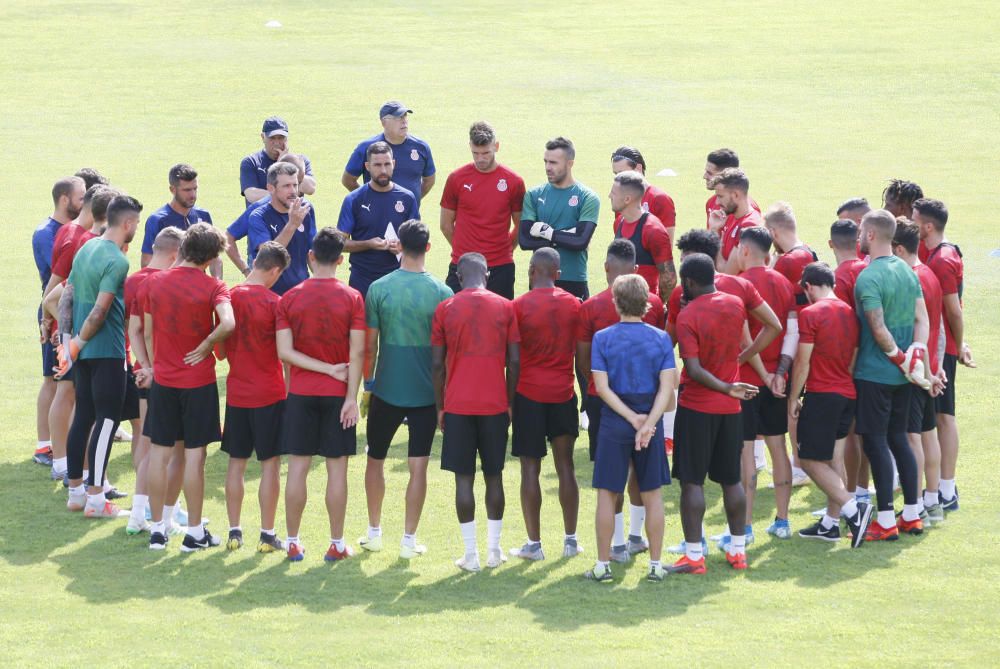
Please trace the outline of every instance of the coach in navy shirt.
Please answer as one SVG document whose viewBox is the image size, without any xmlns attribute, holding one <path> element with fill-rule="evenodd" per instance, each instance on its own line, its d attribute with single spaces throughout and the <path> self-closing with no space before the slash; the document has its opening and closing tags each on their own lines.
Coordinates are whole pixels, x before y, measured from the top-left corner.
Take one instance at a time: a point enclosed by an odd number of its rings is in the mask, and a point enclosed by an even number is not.
<svg viewBox="0 0 1000 669">
<path fill-rule="evenodd" d="M 289 131 L 287 123 L 281 117 L 270 117 L 263 122 L 261 137 L 265 148 L 244 158 L 241 163 L 240 172 L 241 195 L 245 197 L 247 207 L 267 194 L 267 171 L 284 153 L 288 152 L 288 139 Z M 316 183 L 309 159 L 303 155 L 302 157 L 305 164 L 305 176 L 299 189 L 302 194 L 311 195 L 315 193 Z"/>
<path fill-rule="evenodd" d="M 393 181 L 414 194 L 418 202 L 431 190 L 435 181 L 436 170 L 429 145 L 408 133 L 408 115 L 413 111 L 398 101 L 388 101 L 381 107 L 380 117 L 384 132 L 358 143 L 347 164 L 341 182 L 350 192 L 359 188 L 359 177 L 366 183 L 373 177 L 365 167 L 368 146 L 376 142 L 386 142 L 391 148 L 395 162 Z"/>
<path fill-rule="evenodd" d="M 171 201 L 156 210 L 147 218 L 141 250 L 141 266 L 146 267 L 152 259 L 154 240 L 161 230 L 167 227 L 175 227 L 186 231 L 191 225 L 201 222 L 212 224 L 212 218 L 208 211 L 195 206 L 198 188 L 197 173 L 194 168 L 186 164 L 177 164 L 170 168 L 168 175 L 169 187 L 172 197 Z M 220 279 L 222 275 L 221 260 L 217 259 L 210 264 L 211 275 Z"/>
<path fill-rule="evenodd" d="M 279 162 L 269 168 L 267 177 L 270 202 L 254 209 L 250 215 L 248 237 L 248 254 L 255 257 L 261 244 L 273 240 L 285 246 L 290 256 L 290 263 L 271 289 L 280 295 L 308 278 L 308 254 L 316 233 L 315 214 L 310 203 L 298 195 L 297 167 L 291 163 Z"/>
<path fill-rule="evenodd" d="M 411 191 L 393 182 L 393 165 L 392 150 L 386 142 L 379 141 L 368 146 L 365 167 L 366 171 L 371 174 L 371 181 L 350 193 L 343 201 L 337 228 L 351 237 L 343 249 L 350 254 L 350 274 L 349 285 L 365 295 L 371 283 L 401 267 L 397 255 L 401 253 L 401 247 L 396 233 L 403 222 L 419 217 L 419 203 Z"/>
</svg>

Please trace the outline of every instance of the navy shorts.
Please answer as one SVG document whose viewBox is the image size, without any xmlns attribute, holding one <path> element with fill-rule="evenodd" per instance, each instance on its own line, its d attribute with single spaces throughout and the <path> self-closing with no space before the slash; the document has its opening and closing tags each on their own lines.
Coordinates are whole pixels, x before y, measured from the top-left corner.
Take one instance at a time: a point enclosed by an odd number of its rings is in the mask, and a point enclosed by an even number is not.
<svg viewBox="0 0 1000 669">
<path fill-rule="evenodd" d="M 619 493 L 623 493 L 628 479 L 630 463 L 634 468 L 640 491 L 645 492 L 655 490 L 671 482 L 664 445 L 662 421 L 658 421 L 656 431 L 647 447 L 638 451 L 635 450 L 635 429 L 609 408 L 605 407 L 600 426 L 592 483 L 593 487 Z"/>
<path fill-rule="evenodd" d="M 45 342 L 41 343 L 42 363 L 42 373 L 44 377 L 52 377 L 54 374 L 54 368 L 57 364 L 57 358 L 55 348 L 49 340 Z"/>
</svg>

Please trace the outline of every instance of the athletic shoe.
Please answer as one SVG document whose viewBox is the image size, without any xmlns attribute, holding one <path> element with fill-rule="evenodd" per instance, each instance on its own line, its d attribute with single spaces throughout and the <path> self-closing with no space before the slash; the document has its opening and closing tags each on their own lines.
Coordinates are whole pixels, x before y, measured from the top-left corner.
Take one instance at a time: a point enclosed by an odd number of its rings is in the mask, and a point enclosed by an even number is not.
<svg viewBox="0 0 1000 669">
<path fill-rule="evenodd" d="M 666 574 L 664 569 L 661 565 L 650 565 L 649 571 L 645 579 L 650 582 L 661 582 L 664 578 Z"/>
<path fill-rule="evenodd" d="M 67 509 L 72 512 L 78 512 L 83 511 L 87 501 L 87 495 L 85 494 L 75 495 L 71 492 L 68 496 Z"/>
<path fill-rule="evenodd" d="M 682 540 L 679 544 L 670 546 L 665 549 L 668 553 L 681 555 L 686 554 L 686 541 Z M 703 554 L 708 554 L 708 545 L 705 539 L 703 537 L 702 544 Z"/>
<path fill-rule="evenodd" d="M 32 457 L 33 462 L 40 465 L 51 467 L 52 465 L 52 451 L 51 447 L 44 447 L 35 450 Z"/>
<path fill-rule="evenodd" d="M 945 498 L 942 494 L 940 497 L 940 503 L 945 511 L 950 512 L 959 511 L 959 495 L 956 485 L 955 495 L 951 498 Z"/>
<path fill-rule="evenodd" d="M 563 557 L 569 558 L 584 553 L 584 548 L 576 539 L 566 539 L 564 542 Z"/>
<path fill-rule="evenodd" d="M 706 574 L 705 558 L 703 557 L 696 561 L 691 560 L 685 555 L 673 564 L 665 568 L 665 571 L 670 574 Z"/>
<path fill-rule="evenodd" d="M 895 525 L 890 528 L 884 528 L 876 521 L 870 523 L 864 538 L 865 541 L 895 541 L 899 539 L 899 530 Z"/>
<path fill-rule="evenodd" d="M 767 533 L 780 539 L 787 539 L 791 538 L 792 534 L 788 520 L 784 519 L 776 519 L 766 530 Z"/>
<path fill-rule="evenodd" d="M 165 550 L 167 543 L 167 537 L 163 533 L 157 532 L 153 532 L 150 537 L 149 544 L 149 550 Z"/>
<path fill-rule="evenodd" d="M 68 471 L 56 471 L 54 468 L 50 470 L 50 477 L 52 481 L 62 481 L 68 478 Z"/>
<path fill-rule="evenodd" d="M 627 541 L 627 550 L 629 555 L 633 556 L 647 551 L 649 547 L 648 541 L 640 535 L 641 536 L 629 535 Z"/>
<path fill-rule="evenodd" d="M 944 507 L 941 503 L 926 507 L 925 506 L 926 516 L 925 523 L 929 525 L 935 525 L 945 521 Z"/>
<path fill-rule="evenodd" d="M 904 533 L 912 535 L 922 535 L 924 527 L 923 522 L 919 517 L 911 521 L 904 520 L 901 514 L 897 516 L 896 527 L 900 533 Z"/>
<path fill-rule="evenodd" d="M 609 566 L 604 566 L 603 569 L 599 569 L 596 565 L 594 567 L 586 571 L 583 575 L 585 579 L 597 582 L 604 583 L 613 581 L 613 576 Z"/>
<path fill-rule="evenodd" d="M 287 549 L 287 560 L 294 562 L 302 561 L 304 558 L 304 547 L 302 547 L 298 544 L 294 543 L 289 543 Z"/>
<path fill-rule="evenodd" d="M 106 499 L 111 500 L 115 500 L 124 498 L 128 497 L 128 493 L 121 492 L 116 488 L 112 487 L 109 491 L 105 492 Z"/>
<path fill-rule="evenodd" d="M 811 480 L 807 474 L 803 471 L 797 473 L 793 473 L 792 482 L 792 487 L 798 487 L 807 485 L 811 483 Z"/>
<path fill-rule="evenodd" d="M 119 507 L 111 502 L 106 501 L 102 507 L 93 507 L 88 504 L 83 511 L 86 518 L 103 519 L 108 519 L 117 518 L 128 513 L 122 511 Z"/>
<path fill-rule="evenodd" d="M 798 532 L 798 536 L 808 539 L 818 539 L 831 542 L 837 542 L 840 538 L 840 530 L 839 525 L 835 524 L 829 529 L 823 527 L 822 522 L 817 522 L 807 528 L 803 529 Z"/>
<path fill-rule="evenodd" d="M 728 532 L 713 538 L 717 541 L 717 547 L 720 551 L 724 551 L 728 550 L 731 540 L 731 536 Z M 755 537 L 752 526 L 748 524 L 745 528 L 745 545 L 748 546 L 754 543 Z M 703 553 L 707 554 L 707 550 L 703 544 Z"/>
<path fill-rule="evenodd" d="M 520 558 L 524 560 L 533 561 L 537 561 L 544 560 L 545 558 L 540 542 L 532 542 L 528 541 L 521 548 L 511 548 L 509 552 L 511 556 Z"/>
<path fill-rule="evenodd" d="M 118 442 L 132 441 L 132 434 L 127 431 L 123 428 L 119 427 L 115 434 L 114 441 Z"/>
<path fill-rule="evenodd" d="M 672 457 L 674 449 L 674 440 L 669 437 L 665 437 L 664 442 L 665 453 L 668 457 Z"/>
<path fill-rule="evenodd" d="M 628 562 L 630 558 L 630 554 L 627 549 L 627 544 L 616 546 L 611 546 L 610 561 L 622 564 L 624 564 Z"/>
<path fill-rule="evenodd" d="M 455 560 L 455 565 L 462 570 L 475 573 L 481 570 L 478 554 L 467 555 Z"/>
<path fill-rule="evenodd" d="M 851 538 L 851 548 L 857 548 L 862 546 L 867 537 L 867 533 L 872 523 L 874 509 L 873 505 L 863 502 L 857 502 L 857 512 L 853 516 L 846 518 Z"/>
<path fill-rule="evenodd" d="M 231 551 L 240 549 L 243 545 L 243 535 L 241 530 L 230 530 L 228 536 L 226 545 L 227 549 Z"/>
<path fill-rule="evenodd" d="M 811 516 L 815 518 L 821 518 L 826 515 L 827 509 L 826 507 L 822 507 L 811 512 Z"/>
<path fill-rule="evenodd" d="M 855 494 L 855 498 L 856 502 L 860 503 L 871 504 L 872 496 L 872 492 L 867 492 L 859 494 Z"/>
<path fill-rule="evenodd" d="M 197 540 L 190 534 L 186 534 L 180 548 L 182 552 L 192 552 L 205 549 L 211 547 L 215 547 L 220 545 L 221 541 L 218 537 L 213 536 L 207 529 L 204 529 L 204 536 L 201 540 Z"/>
<path fill-rule="evenodd" d="M 382 550 L 383 544 L 382 536 L 380 535 L 373 537 L 365 536 L 358 539 L 358 544 L 365 550 L 371 552 L 378 552 Z"/>
<path fill-rule="evenodd" d="M 416 544 L 412 546 L 401 544 L 400 549 L 399 558 L 407 560 L 413 559 L 424 555 L 427 551 L 427 546 L 420 544 Z"/>
<path fill-rule="evenodd" d="M 488 550 L 486 565 L 489 568 L 496 568 L 507 561 L 507 556 L 499 549 Z"/>
<path fill-rule="evenodd" d="M 126 527 L 126 534 L 129 536 L 135 536 L 151 529 L 151 525 L 144 519 L 141 519 L 137 524 L 131 516 Z"/>
<path fill-rule="evenodd" d="M 257 553 L 268 553 L 284 551 L 285 549 L 283 542 L 274 535 L 261 532 L 257 549 Z"/>
<path fill-rule="evenodd" d="M 327 562 L 337 562 L 354 556 L 354 552 L 352 548 L 345 544 L 343 551 L 338 549 L 335 545 L 331 544 L 323 559 Z"/>
<path fill-rule="evenodd" d="M 728 564 L 735 570 L 745 570 L 748 568 L 746 554 L 742 552 L 736 554 L 726 551 L 725 555 Z"/>
</svg>

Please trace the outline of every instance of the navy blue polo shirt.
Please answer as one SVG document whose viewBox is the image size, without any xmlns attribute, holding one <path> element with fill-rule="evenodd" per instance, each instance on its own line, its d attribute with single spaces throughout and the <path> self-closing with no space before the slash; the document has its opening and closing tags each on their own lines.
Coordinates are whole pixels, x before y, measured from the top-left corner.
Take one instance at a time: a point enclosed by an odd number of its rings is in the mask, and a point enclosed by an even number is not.
<svg viewBox="0 0 1000 669">
<path fill-rule="evenodd" d="M 270 158 L 264 149 L 258 151 L 243 158 L 240 168 L 240 180 L 241 196 L 247 188 L 258 188 L 267 190 L 267 171 L 276 161 Z M 305 175 L 313 176 L 310 160 L 303 155 L 305 166 Z M 247 201 L 245 206 L 249 207 L 252 203 Z"/>
<path fill-rule="evenodd" d="M 143 254 L 153 254 L 153 241 L 162 229 L 172 226 L 184 231 L 192 225 L 199 222 L 212 223 L 211 215 L 207 211 L 194 206 L 186 216 L 179 214 L 168 203 L 153 212 L 146 220 L 144 236 L 141 249 Z"/>
<path fill-rule="evenodd" d="M 249 205 L 232 224 L 230 224 L 226 231 L 236 240 L 242 239 L 248 235 L 250 216 L 256 210 L 270 203 L 272 195 L 268 194 L 259 200 Z M 252 266 L 253 259 L 255 255 L 250 253 L 249 244 L 248 245 L 247 263 Z"/>
<path fill-rule="evenodd" d="M 393 182 L 412 192 L 419 202 L 421 191 L 421 181 L 423 177 L 434 175 L 436 171 L 429 145 L 424 141 L 409 134 L 400 145 L 389 144 L 392 150 L 395 164 L 392 178 Z M 346 172 L 354 176 L 361 176 L 364 183 L 370 182 L 370 175 L 364 168 L 366 153 L 369 146 L 378 141 L 387 141 L 383 132 L 360 142 L 352 153 L 345 168 Z"/>
<path fill-rule="evenodd" d="M 291 258 L 290 264 L 284 271 L 272 288 L 274 292 L 280 295 L 308 278 L 308 253 L 311 248 L 316 232 L 315 209 L 311 208 L 309 213 L 293 235 L 286 248 Z M 269 203 L 252 210 L 249 218 L 248 241 L 248 255 L 255 257 L 261 244 L 275 239 L 280 234 L 288 220 L 288 214 L 279 212 Z"/>
</svg>

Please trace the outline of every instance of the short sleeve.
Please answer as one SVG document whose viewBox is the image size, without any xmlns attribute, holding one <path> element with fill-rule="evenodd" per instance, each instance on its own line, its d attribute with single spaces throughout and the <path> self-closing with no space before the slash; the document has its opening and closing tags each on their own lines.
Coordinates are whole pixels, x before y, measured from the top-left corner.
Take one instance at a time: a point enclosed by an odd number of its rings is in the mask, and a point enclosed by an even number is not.
<svg viewBox="0 0 1000 669">
<path fill-rule="evenodd" d="M 650 252 L 656 264 L 668 262 L 673 260 L 672 251 L 669 237 L 660 219 L 655 219 L 653 226 L 648 223 L 643 226 L 643 244 Z"/>
<path fill-rule="evenodd" d="M 143 241 L 141 248 L 141 252 L 144 254 L 152 255 L 153 251 L 153 244 L 157 235 L 160 230 L 159 220 L 151 216 L 146 219 Z"/>
<path fill-rule="evenodd" d="M 669 336 L 665 333 L 661 333 L 662 337 L 661 339 L 663 348 L 664 349 L 659 368 L 660 371 L 674 369 L 676 368 L 675 357 L 673 351 L 673 344 Z"/>
<path fill-rule="evenodd" d="M 667 193 L 659 193 L 654 197 L 653 208 L 653 212 L 660 220 L 663 226 L 668 229 L 676 226 L 676 214 L 674 202 Z"/>
<path fill-rule="evenodd" d="M 813 309 L 807 309 L 800 312 L 798 316 L 799 339 L 799 343 L 810 344 L 815 343 L 816 333 L 816 329 L 813 317 L 812 318 Z"/>
<path fill-rule="evenodd" d="M 426 157 L 422 174 L 423 177 L 428 177 L 434 175 L 436 172 L 436 168 L 430 147 L 428 144 L 424 143 L 424 147 L 426 151 Z"/>
<path fill-rule="evenodd" d="M 414 192 L 409 214 L 407 218 L 410 219 L 418 219 L 418 221 L 420 217 L 419 208 L 420 203 L 420 199 Z"/>
<path fill-rule="evenodd" d="M 654 294 L 650 293 L 649 298 L 649 309 L 643 321 L 659 330 L 663 330 L 665 322 L 665 314 L 662 300 Z"/>
<path fill-rule="evenodd" d="M 519 212 L 523 211 L 526 191 L 524 180 L 519 177 L 516 177 L 514 187 L 509 190 L 511 190 L 510 203 L 511 212 Z"/>
<path fill-rule="evenodd" d="M 303 156 L 304 164 L 304 171 L 305 175 L 309 176 L 313 176 L 312 164 L 308 157 Z"/>
<path fill-rule="evenodd" d="M 73 255 L 67 251 L 73 246 L 67 240 L 71 239 L 68 234 L 61 239 L 58 239 L 58 244 L 54 246 L 51 255 L 52 262 L 51 267 L 51 274 L 57 275 L 64 278 L 68 276 L 72 268 L 72 261 Z"/>
<path fill-rule="evenodd" d="M 679 353 L 682 359 L 698 357 L 700 353 L 698 335 L 690 318 L 678 319 L 677 326 L 677 333 Z"/>
<path fill-rule="evenodd" d="M 453 172 L 447 177 L 442 194 L 440 202 L 440 207 L 454 211 L 458 210 L 458 194 L 454 184 L 456 184 L 455 173 Z"/>
<path fill-rule="evenodd" d="M 355 177 L 361 176 L 362 175 L 364 168 L 366 144 L 362 141 L 354 150 L 349 158 L 345 167 L 345 171 Z"/>
<path fill-rule="evenodd" d="M 605 332 L 599 332 L 594 335 L 591 353 L 591 371 L 608 372 L 608 367 L 607 360 L 605 355 L 604 344 L 607 337 Z"/>
<path fill-rule="evenodd" d="M 343 200 L 337 224 L 337 229 L 348 234 L 352 234 L 355 226 L 355 221 L 353 211 L 353 204 L 356 198 L 348 196 Z"/>
<path fill-rule="evenodd" d="M 765 303 L 763 299 L 757 290 L 748 280 L 743 283 L 743 301 L 747 312 L 752 311 Z"/>
<path fill-rule="evenodd" d="M 286 295 L 282 296 L 277 304 L 276 321 L 276 330 L 290 329 L 291 325 L 288 316 L 288 309 L 291 303 L 291 297 L 295 294 L 290 295 L 286 293 Z"/>
<path fill-rule="evenodd" d="M 221 281 L 216 281 L 216 284 L 212 294 L 212 302 L 213 308 L 223 303 L 227 303 L 231 302 L 231 294 L 226 284 Z"/>
<path fill-rule="evenodd" d="M 127 276 L 129 266 L 127 258 L 122 256 L 110 260 L 105 268 L 99 283 L 98 292 L 102 292 L 116 294 L 119 290 L 123 289 L 124 283 Z"/>
<path fill-rule="evenodd" d="M 585 222 L 591 222 L 595 223 L 599 220 L 600 206 L 600 199 L 591 191 L 587 191 L 584 196 L 578 217 L 578 221 Z"/>
<path fill-rule="evenodd" d="M 516 313 L 512 302 L 507 302 L 506 306 L 508 311 L 508 320 L 507 337 L 506 339 L 507 343 L 518 343 L 521 341 Z"/>
<path fill-rule="evenodd" d="M 256 255 L 258 249 L 264 242 L 271 241 L 271 237 L 268 231 L 267 225 L 264 219 L 264 214 L 267 207 L 262 207 L 252 211 L 249 217 L 248 228 L 248 253 L 252 255 Z"/>
<path fill-rule="evenodd" d="M 591 316 L 591 309 L 589 304 L 586 302 L 582 304 L 578 317 L 577 341 L 590 343 L 594 336 L 593 324 Z"/>
<path fill-rule="evenodd" d="M 672 325 L 676 324 L 678 315 L 681 308 L 681 299 L 683 290 L 680 286 L 674 287 L 674 289 L 668 299 L 668 305 L 666 317 L 667 322 Z"/>
<path fill-rule="evenodd" d="M 363 331 L 366 329 L 365 316 L 365 304 L 364 300 L 359 293 L 355 291 L 353 298 L 352 311 L 350 329 Z"/>
<path fill-rule="evenodd" d="M 240 193 L 244 196 L 246 189 L 257 187 L 257 170 L 251 156 L 247 156 L 242 160 L 240 168 Z"/>
<path fill-rule="evenodd" d="M 522 199 L 522 221 L 526 221 L 535 222 L 537 219 L 534 203 L 534 199 L 532 193 L 528 190 Z"/>
<path fill-rule="evenodd" d="M 866 270 L 858 276 L 855 286 L 855 303 L 865 312 L 872 311 L 883 307 L 882 298 L 877 283 L 871 279 L 871 273 Z"/>
<path fill-rule="evenodd" d="M 961 281 L 961 271 L 958 262 L 948 258 L 947 260 L 937 263 L 939 270 L 936 274 L 942 289 L 942 294 L 947 295 L 959 293 Z"/>
<path fill-rule="evenodd" d="M 445 325 L 444 327 L 445 312 L 447 301 L 439 304 L 435 310 L 432 321 L 432 325 L 431 342 L 432 346 L 446 346 Z"/>
<path fill-rule="evenodd" d="M 239 240 L 247 236 L 249 231 L 249 224 L 250 214 L 255 210 L 247 209 L 227 228 L 227 231 L 234 239 Z"/>
<path fill-rule="evenodd" d="M 365 304 L 366 326 L 369 328 L 380 329 L 380 318 L 378 308 L 381 299 L 382 287 L 376 283 L 371 284 L 365 298 Z"/>
</svg>

